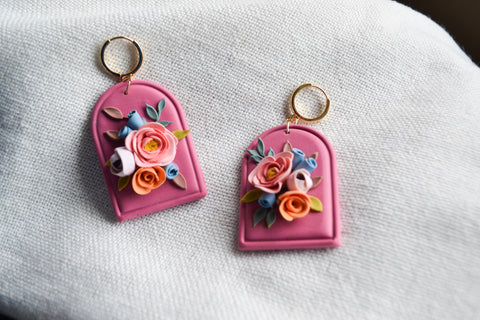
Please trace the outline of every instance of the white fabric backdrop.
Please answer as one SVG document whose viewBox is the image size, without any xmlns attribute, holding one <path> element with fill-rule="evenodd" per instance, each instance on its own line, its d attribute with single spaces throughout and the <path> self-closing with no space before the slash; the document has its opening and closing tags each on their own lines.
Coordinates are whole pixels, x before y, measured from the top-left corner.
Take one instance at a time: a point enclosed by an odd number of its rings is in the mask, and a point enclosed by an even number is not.
<svg viewBox="0 0 480 320">
<path fill-rule="evenodd" d="M 0 313 L 22 319 L 172 319 L 222 318 L 243 319 L 472 319 L 479 316 L 480 276 L 480 164 L 480 72 L 443 29 L 424 16 L 394 2 L 386 1 L 140 1 L 83 1 L 74 6 L 65 0 L 29 1 L 3 0 L 0 5 L 0 180 Z M 136 78 L 157 82 L 175 94 L 185 109 L 210 194 L 202 200 L 120 224 L 116 223 L 97 161 L 88 125 L 91 111 L 98 97 L 116 82 L 99 67 L 98 53 L 103 41 L 119 34 L 137 39 L 145 53 L 145 64 Z M 321 124 L 312 125 L 329 138 L 337 151 L 344 246 L 331 250 L 242 253 L 236 250 L 240 165 L 244 150 L 259 133 L 284 122 L 287 97 L 296 86 L 309 80 L 325 89 L 331 98 L 332 110 Z"/>
</svg>

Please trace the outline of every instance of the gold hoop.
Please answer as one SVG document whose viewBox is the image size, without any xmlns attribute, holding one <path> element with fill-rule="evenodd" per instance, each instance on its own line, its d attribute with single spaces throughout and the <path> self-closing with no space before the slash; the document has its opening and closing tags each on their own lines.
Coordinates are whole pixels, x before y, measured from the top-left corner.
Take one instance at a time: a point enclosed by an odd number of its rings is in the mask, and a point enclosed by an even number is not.
<svg viewBox="0 0 480 320">
<path fill-rule="evenodd" d="M 138 45 L 136 41 L 126 37 L 122 36 L 117 36 L 106 41 L 103 45 L 101 49 L 101 53 L 100 55 L 102 64 L 106 71 L 115 76 L 120 78 L 121 82 L 127 80 L 131 81 L 135 73 L 139 70 L 142 65 L 143 61 L 143 55 L 139 45 Z M 114 71 L 110 68 L 107 65 L 104 58 L 106 48 L 111 42 L 117 40 L 121 39 L 126 40 L 133 44 L 136 47 L 139 57 L 137 65 L 130 71 L 124 74 Z"/>
<path fill-rule="evenodd" d="M 290 98 L 290 107 L 293 113 L 291 119 L 297 119 L 301 120 L 305 122 L 315 122 L 320 120 L 324 118 L 327 114 L 329 110 L 330 102 L 330 101 L 325 92 L 320 87 L 312 85 L 313 84 L 307 83 L 301 85 L 295 89 Z M 297 109 L 295 105 L 295 99 L 298 93 L 302 90 L 310 87 L 313 88 L 318 89 L 324 95 L 326 99 L 326 103 L 325 108 L 322 113 L 318 116 L 314 118 L 308 118 L 302 115 Z"/>
</svg>

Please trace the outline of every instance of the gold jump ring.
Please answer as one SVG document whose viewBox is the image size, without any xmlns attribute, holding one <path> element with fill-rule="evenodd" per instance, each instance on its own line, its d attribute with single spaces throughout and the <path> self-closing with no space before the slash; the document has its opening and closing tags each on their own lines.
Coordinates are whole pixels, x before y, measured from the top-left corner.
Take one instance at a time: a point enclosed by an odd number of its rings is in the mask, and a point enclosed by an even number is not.
<svg viewBox="0 0 480 320">
<path fill-rule="evenodd" d="M 121 81 L 127 80 L 131 81 L 135 73 L 139 70 L 142 65 L 143 61 L 143 55 L 139 45 L 136 41 L 126 37 L 122 36 L 118 36 L 110 39 L 105 42 L 102 47 L 101 52 L 101 61 L 106 71 L 115 76 L 119 77 Z M 121 39 L 126 40 L 133 44 L 136 48 L 139 56 L 137 65 L 133 69 L 126 73 L 121 73 L 114 71 L 109 67 L 107 65 L 104 58 L 106 49 L 111 42 L 117 40 Z"/>
<path fill-rule="evenodd" d="M 320 87 L 312 85 L 313 84 L 307 83 L 301 85 L 295 89 L 290 98 L 290 107 L 294 115 L 292 116 L 305 122 L 315 122 L 320 120 L 324 118 L 327 114 L 329 110 L 330 102 L 330 101 L 325 92 Z M 308 118 L 302 115 L 298 110 L 295 104 L 295 99 L 298 93 L 302 90 L 310 87 L 318 90 L 324 95 L 326 100 L 326 104 L 324 109 L 322 113 L 318 116 L 314 118 Z"/>
</svg>

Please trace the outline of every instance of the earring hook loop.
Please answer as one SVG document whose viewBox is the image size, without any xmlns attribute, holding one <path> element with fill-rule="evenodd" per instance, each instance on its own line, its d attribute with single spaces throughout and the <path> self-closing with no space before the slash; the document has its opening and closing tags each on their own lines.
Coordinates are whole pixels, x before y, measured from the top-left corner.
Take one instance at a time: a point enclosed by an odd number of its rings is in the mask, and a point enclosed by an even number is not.
<svg viewBox="0 0 480 320">
<path fill-rule="evenodd" d="M 124 36 L 118 36 L 113 38 L 106 40 L 101 49 L 100 57 L 102 64 L 106 71 L 113 75 L 117 77 L 122 81 L 127 81 L 125 80 L 131 81 L 134 75 L 138 72 L 142 65 L 143 61 L 143 54 L 141 49 L 137 42 L 134 40 Z M 105 53 L 106 49 L 111 42 L 116 40 L 126 40 L 135 46 L 139 56 L 137 65 L 133 69 L 126 73 L 117 72 L 111 69 L 107 64 L 105 60 Z"/>
<path fill-rule="evenodd" d="M 306 83 L 301 85 L 295 89 L 290 97 L 289 104 L 291 110 L 293 114 L 287 121 L 291 122 L 294 120 L 300 120 L 309 123 L 316 122 L 322 119 L 326 116 L 329 111 L 330 101 L 324 90 L 317 86 L 313 85 L 310 83 Z M 320 91 L 324 95 L 326 100 L 325 104 L 325 108 L 323 110 L 318 116 L 314 118 L 310 118 L 303 116 L 297 108 L 295 101 L 297 94 L 302 90 L 306 89 L 309 88 L 314 88 Z"/>
</svg>

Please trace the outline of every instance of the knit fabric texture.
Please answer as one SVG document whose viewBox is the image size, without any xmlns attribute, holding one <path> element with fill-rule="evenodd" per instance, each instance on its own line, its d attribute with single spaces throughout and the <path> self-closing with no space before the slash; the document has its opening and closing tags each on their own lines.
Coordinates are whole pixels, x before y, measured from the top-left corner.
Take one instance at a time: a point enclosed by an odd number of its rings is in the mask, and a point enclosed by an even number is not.
<svg viewBox="0 0 480 320">
<path fill-rule="evenodd" d="M 28 1 L 1 0 L 0 13 L 0 314 L 20 319 L 473 319 L 479 316 L 480 276 L 480 71 L 441 27 L 421 14 L 395 2 L 383 0 L 273 0 L 199 1 L 179 0 Z M 174 93 L 184 108 L 209 192 L 204 199 L 117 224 L 97 159 L 89 126 L 91 111 L 100 95 L 116 82 L 99 63 L 99 52 L 104 40 L 122 34 L 138 41 L 146 59 L 136 78 L 156 82 Z M 343 246 L 333 249 L 262 252 L 241 252 L 236 249 L 240 192 L 240 164 L 246 148 L 263 131 L 286 122 L 288 97 L 298 85 L 310 81 L 324 89 L 332 102 L 330 112 L 320 123 L 310 124 L 329 139 L 337 153 Z"/>
</svg>

